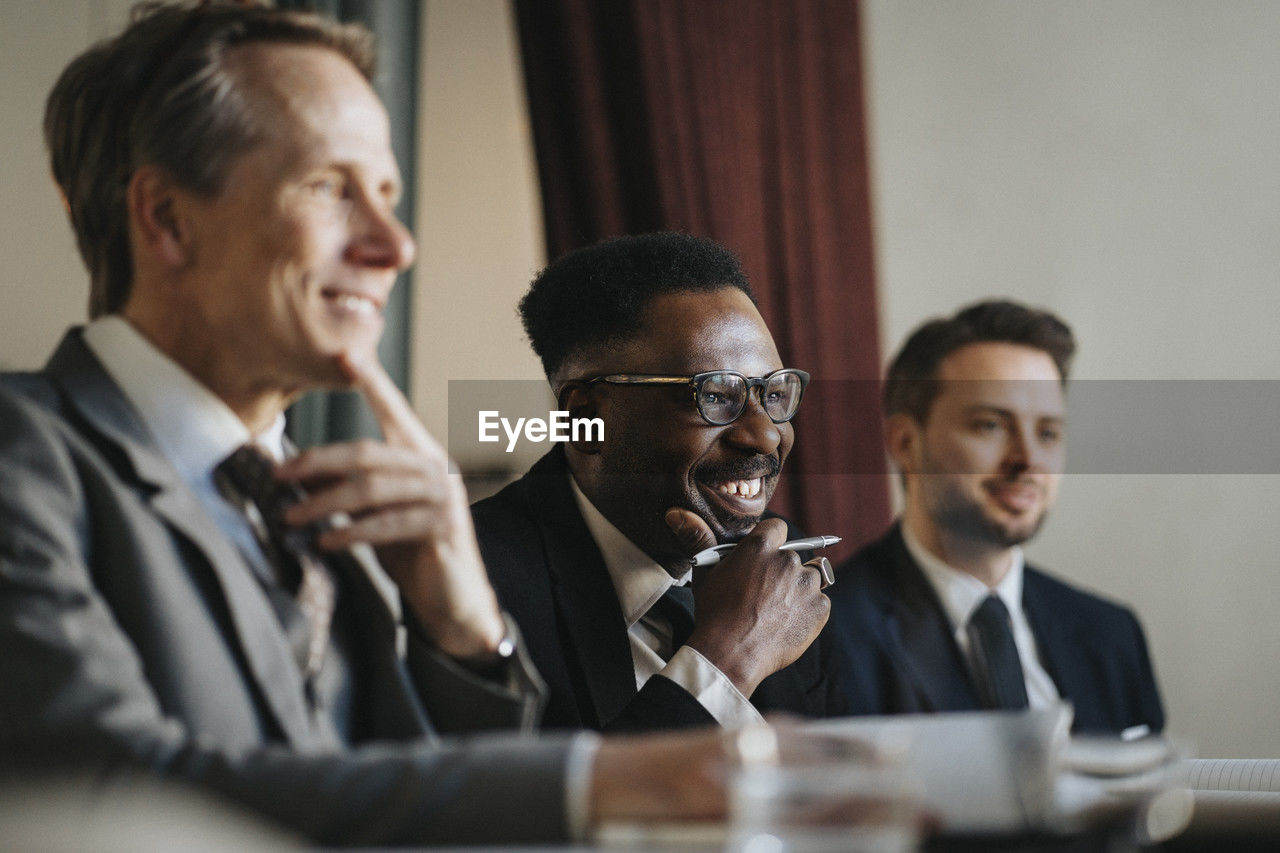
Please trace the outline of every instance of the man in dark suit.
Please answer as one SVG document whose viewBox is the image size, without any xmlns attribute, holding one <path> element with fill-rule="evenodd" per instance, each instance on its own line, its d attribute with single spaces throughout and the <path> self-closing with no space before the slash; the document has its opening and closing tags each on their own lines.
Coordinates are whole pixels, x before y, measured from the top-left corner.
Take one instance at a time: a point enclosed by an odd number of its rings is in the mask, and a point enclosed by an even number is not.
<svg viewBox="0 0 1280 853">
<path fill-rule="evenodd" d="M 1053 504 L 1064 465 L 1066 409 L 1064 387 L 1075 345 L 1070 329 L 1055 316 L 1008 302 L 984 302 L 918 328 L 891 363 L 885 388 L 888 449 L 902 476 L 906 499 L 902 516 L 885 537 L 860 551 L 838 570 L 839 583 L 833 591 L 833 626 L 852 661 L 858 694 L 874 713 L 948 711 L 1045 706 L 1064 698 L 1074 705 L 1074 730 L 1136 734 L 1161 730 L 1164 716 L 1143 632 L 1132 612 L 1024 564 L 1020 545 L 1035 535 Z"/>
<path fill-rule="evenodd" d="M 541 685 L 485 577 L 461 484 L 375 358 L 387 293 L 413 256 L 413 242 L 392 211 L 401 186 L 385 113 L 369 85 L 373 59 L 368 33 L 311 16 L 234 2 L 148 8 L 118 37 L 93 47 L 68 66 L 49 98 L 45 126 L 53 168 L 92 279 L 91 324 L 69 332 L 43 371 L 0 380 L 0 777 L 58 770 L 99 779 L 140 774 L 199 785 L 322 843 L 562 842 L 599 820 L 676 814 L 707 815 L 723 808 L 722 790 L 707 774 L 719 753 L 716 734 L 632 741 L 495 738 L 448 744 L 437 733 L 533 726 L 541 704 Z M 288 454 L 282 411 L 304 389 L 354 386 L 370 401 L 385 438 Z"/>
<path fill-rule="evenodd" d="M 665 232 L 610 240 L 567 254 L 538 275 L 520 306 L 525 327 L 563 412 L 603 421 L 603 435 L 583 435 L 551 451 L 519 481 L 472 508 L 481 549 L 500 600 L 517 621 L 550 691 L 544 725 L 612 730 L 676 727 L 714 721 L 729 725 L 760 720 L 759 710 L 786 710 L 815 717 L 830 712 L 831 688 L 818 635 L 829 614 L 820 571 L 779 547 L 789 536 L 781 518 L 761 520 L 794 439 L 790 422 L 809 377 L 784 368 L 735 255 L 709 240 Z M 689 555 L 713 544 L 741 543 L 722 563 L 691 571 Z"/>
</svg>

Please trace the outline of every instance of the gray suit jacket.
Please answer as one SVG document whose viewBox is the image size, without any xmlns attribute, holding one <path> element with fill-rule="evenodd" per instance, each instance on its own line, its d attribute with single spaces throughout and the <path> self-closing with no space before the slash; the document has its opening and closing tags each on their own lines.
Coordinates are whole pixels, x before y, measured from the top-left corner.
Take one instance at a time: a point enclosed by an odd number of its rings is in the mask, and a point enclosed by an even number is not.
<svg viewBox="0 0 1280 853">
<path fill-rule="evenodd" d="M 564 841 L 564 741 L 505 737 L 444 744 L 436 732 L 528 726 L 536 719 L 536 696 L 474 677 L 431 650 L 410 627 L 406 655 L 397 654 L 397 623 L 363 566 L 354 558 L 335 562 L 340 599 L 334 618 L 334 635 L 344 637 L 350 688 L 342 737 L 311 724 L 300 678 L 278 619 L 240 551 L 227 539 L 160 450 L 122 394 L 73 330 L 41 373 L 0 375 L 0 770 L 29 774 L 32 768 L 112 772 L 134 768 L 209 789 L 323 843 Z"/>
</svg>

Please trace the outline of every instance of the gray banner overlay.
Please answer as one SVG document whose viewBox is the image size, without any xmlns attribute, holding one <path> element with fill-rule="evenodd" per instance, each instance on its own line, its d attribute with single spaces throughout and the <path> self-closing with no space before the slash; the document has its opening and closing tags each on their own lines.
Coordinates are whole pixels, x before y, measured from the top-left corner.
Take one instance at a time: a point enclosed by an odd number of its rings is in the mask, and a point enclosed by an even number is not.
<svg viewBox="0 0 1280 853">
<path fill-rule="evenodd" d="M 1280 474 L 1280 380 L 1076 380 L 1067 384 L 1066 474 Z M 450 380 L 448 452 L 464 471 L 520 472 L 554 445 L 548 442 L 531 442 L 522 433 L 510 454 L 508 433 L 499 424 L 496 442 L 479 442 L 480 411 L 494 412 L 513 428 L 520 418 L 548 420 L 555 403 L 545 382 L 532 380 Z M 879 382 L 872 380 L 813 380 L 794 423 L 797 445 L 807 439 L 806 409 L 821 408 L 829 412 L 879 399 Z M 1037 398 L 1035 383 L 973 382 L 988 392 L 994 405 L 1021 397 Z M 873 470 L 844 470 L 844 466 L 801 469 L 795 456 L 785 467 L 788 474 L 875 474 Z M 691 390 L 671 388 L 631 393 L 691 395 Z M 842 440 L 858 442 L 862 437 L 851 433 Z M 663 427 L 656 419 L 661 408 L 655 406 L 655 430 Z"/>
</svg>

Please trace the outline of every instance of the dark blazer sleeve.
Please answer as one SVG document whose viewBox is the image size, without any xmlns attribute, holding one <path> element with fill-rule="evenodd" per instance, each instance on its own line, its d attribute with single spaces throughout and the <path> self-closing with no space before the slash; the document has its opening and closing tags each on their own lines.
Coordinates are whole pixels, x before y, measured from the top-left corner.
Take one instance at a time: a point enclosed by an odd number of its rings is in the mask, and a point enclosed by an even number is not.
<svg viewBox="0 0 1280 853">
<path fill-rule="evenodd" d="M 487 731 L 504 730 L 534 731 L 538 726 L 546 699 L 546 688 L 532 660 L 518 626 L 509 614 L 504 614 L 508 635 L 515 643 L 515 654 L 494 672 L 479 673 L 447 656 L 433 645 L 411 614 L 406 613 L 406 662 L 420 700 L 428 711 L 432 725 L 438 732 L 450 734 L 470 734 Z"/>
<path fill-rule="evenodd" d="M 1165 724 L 1165 715 L 1152 661 L 1143 630 L 1135 614 L 1125 609 L 1133 638 L 1132 645 L 1134 652 L 1134 669 L 1135 677 L 1132 688 L 1136 707 L 1135 718 L 1148 725 L 1153 732 L 1162 732 Z"/>
<path fill-rule="evenodd" d="M 1161 732 L 1166 721 L 1146 637 L 1133 610 L 1075 587 L 1029 566 L 1024 581 L 1024 604 L 1045 665 L 1063 697 L 1072 702 L 1075 712 L 1073 731 L 1115 733 L 1134 726 L 1146 725 L 1154 732 Z"/>
<path fill-rule="evenodd" d="M 602 726 L 602 731 L 613 734 L 664 730 L 717 725 L 716 719 L 693 695 L 673 681 L 661 675 L 655 675 L 648 680 L 631 701 L 626 704 L 618 714 Z"/>
<path fill-rule="evenodd" d="M 137 615 L 112 608 L 96 588 L 95 572 L 129 570 L 93 564 L 87 553 L 113 495 L 86 455 L 72 449 L 78 439 L 65 423 L 36 405 L 0 391 L 0 776 L 64 769 L 103 774 L 136 769 L 210 790 L 323 844 L 359 844 L 565 841 L 564 766 L 567 744 L 562 741 L 483 740 L 445 745 L 427 738 L 401 744 L 304 754 L 265 732 L 261 742 L 229 745 L 162 709 L 162 697 L 183 691 L 180 674 L 149 672 L 119 621 Z M 143 588 L 125 607 L 145 612 L 158 637 L 184 630 L 180 613 L 167 613 L 163 602 L 145 597 L 156 591 Z"/>
</svg>

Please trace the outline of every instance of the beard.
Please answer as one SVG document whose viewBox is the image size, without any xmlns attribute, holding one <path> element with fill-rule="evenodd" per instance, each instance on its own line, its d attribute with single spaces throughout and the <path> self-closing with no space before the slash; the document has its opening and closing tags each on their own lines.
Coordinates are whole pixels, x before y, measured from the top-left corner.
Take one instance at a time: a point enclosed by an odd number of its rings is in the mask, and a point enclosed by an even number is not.
<svg viewBox="0 0 1280 853">
<path fill-rule="evenodd" d="M 760 478 L 767 504 L 775 491 L 782 466 L 780 458 L 774 455 L 759 454 L 747 458 L 717 462 L 703 462 L 693 470 L 693 480 L 703 483 Z M 740 541 L 764 518 L 761 514 L 747 515 L 726 512 L 708 502 L 696 488 L 689 492 L 687 508 L 693 510 L 707 522 L 717 534 L 719 543 Z"/>
<path fill-rule="evenodd" d="M 974 500 L 954 483 L 945 483 L 930 502 L 929 513 L 938 527 L 954 537 L 980 544 L 993 546 L 1004 549 L 1020 545 L 1032 539 L 1039 531 L 1048 516 L 1048 508 L 1041 509 L 1034 518 L 1016 519 L 1004 521 L 991 517 L 980 503 Z"/>
<path fill-rule="evenodd" d="M 665 520 L 666 510 L 676 507 L 689 510 L 702 519 L 720 544 L 739 541 L 757 525 L 763 516 L 732 513 L 709 501 L 693 482 L 698 481 L 761 478 L 764 493 L 769 499 L 776 488 L 782 466 L 782 459 L 776 455 L 759 454 L 741 459 L 699 463 L 692 471 L 682 472 L 673 465 L 665 467 L 630 444 L 623 444 L 620 451 L 602 458 L 598 476 L 597 506 L 611 523 L 658 562 L 664 564 L 675 555 L 682 559 L 687 557 L 679 547 Z"/>
</svg>

